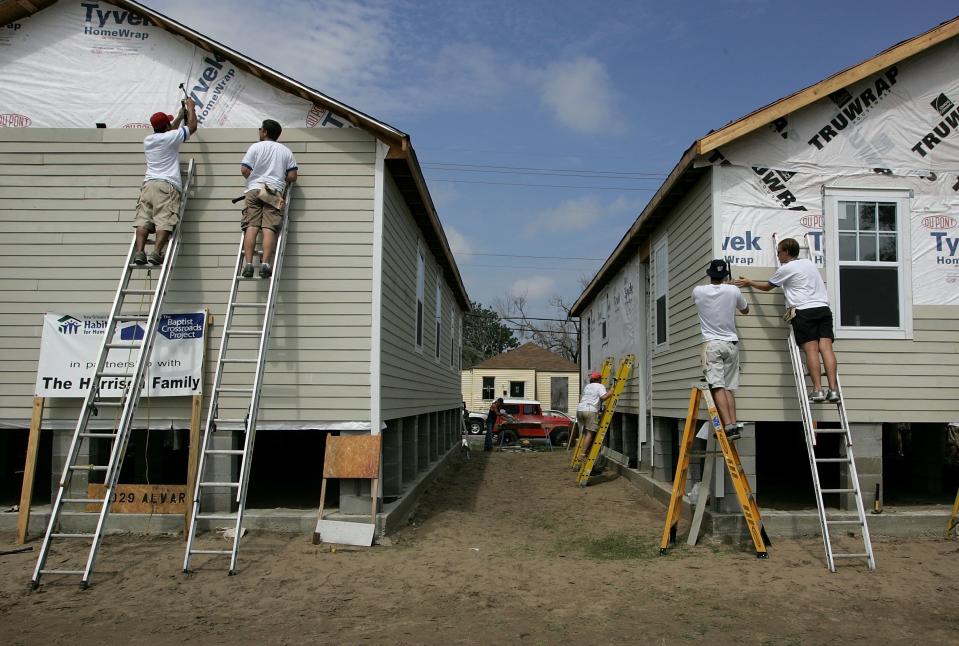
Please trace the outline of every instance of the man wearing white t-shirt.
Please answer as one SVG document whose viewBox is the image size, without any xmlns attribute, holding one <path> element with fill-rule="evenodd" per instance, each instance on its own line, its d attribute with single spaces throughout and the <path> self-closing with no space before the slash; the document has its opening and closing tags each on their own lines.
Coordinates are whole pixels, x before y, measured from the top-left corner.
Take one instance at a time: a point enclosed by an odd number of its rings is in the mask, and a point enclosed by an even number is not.
<svg viewBox="0 0 959 646">
<path fill-rule="evenodd" d="M 726 260 L 716 259 L 711 261 L 706 273 L 710 279 L 710 284 L 695 286 L 692 292 L 692 299 L 698 311 L 703 339 L 702 363 L 705 376 L 722 421 L 727 439 L 736 441 L 741 435 L 741 429 L 737 423 L 735 399 L 733 392 L 739 385 L 739 342 L 735 318 L 737 310 L 744 314 L 748 313 L 748 306 L 739 288 L 724 281 L 731 275 Z"/>
<path fill-rule="evenodd" d="M 269 278 L 272 274 L 272 261 L 278 233 L 282 226 L 286 187 L 297 180 L 297 164 L 291 150 L 277 141 L 283 129 L 277 121 L 266 119 L 259 130 L 259 141 L 249 148 L 241 163 L 241 173 L 247 180 L 244 209 L 242 213 L 241 226 L 244 232 L 244 263 L 241 273 L 244 278 L 250 278 L 254 275 L 252 261 L 257 234 L 263 229 L 263 252 L 259 274 L 261 278 Z"/>
<path fill-rule="evenodd" d="M 817 403 L 825 401 L 836 403 L 840 400 L 837 376 L 837 363 L 833 348 L 833 318 L 824 281 L 814 263 L 807 259 L 799 259 L 799 244 L 795 239 L 785 238 L 777 246 L 777 253 L 781 266 L 768 281 L 759 281 L 741 277 L 734 284 L 741 286 L 748 286 L 767 291 L 779 286 L 783 288 L 787 306 L 795 309 L 795 315 L 791 321 L 797 345 L 802 349 L 805 355 L 813 390 L 810 394 L 810 401 Z M 828 392 L 821 389 L 821 371 L 820 356 L 825 367 L 828 384 Z"/>
<path fill-rule="evenodd" d="M 149 262 L 153 265 L 160 265 L 163 261 L 163 251 L 170 234 L 178 223 L 182 186 L 179 161 L 179 146 L 198 130 L 194 101 L 186 98 L 177 117 L 161 112 L 154 113 L 149 120 L 155 132 L 144 139 L 144 150 L 146 161 L 146 171 L 135 213 L 135 249 L 133 262 L 138 265 L 145 265 L 148 259 L 144 249 L 149 233 L 156 232 L 155 249 L 149 256 Z M 180 126 L 185 117 L 186 125 Z"/>
<path fill-rule="evenodd" d="M 601 404 L 612 396 L 601 382 L 603 376 L 597 372 L 590 372 L 590 382 L 582 389 L 577 410 L 577 420 L 582 436 L 580 455 L 585 459 L 588 453 L 598 426 L 599 413 Z"/>
</svg>

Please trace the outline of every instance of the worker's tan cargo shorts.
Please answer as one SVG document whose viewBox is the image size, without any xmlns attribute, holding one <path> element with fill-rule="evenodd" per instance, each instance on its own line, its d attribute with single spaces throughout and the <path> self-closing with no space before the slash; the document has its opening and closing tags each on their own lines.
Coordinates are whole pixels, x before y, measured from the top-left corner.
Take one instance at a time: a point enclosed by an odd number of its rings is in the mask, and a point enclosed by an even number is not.
<svg viewBox="0 0 959 646">
<path fill-rule="evenodd" d="M 181 198 L 180 191 L 170 183 L 162 180 L 148 180 L 142 186 L 135 213 L 134 227 L 143 228 L 150 224 L 154 225 L 157 230 L 173 231 L 178 223 Z"/>
<path fill-rule="evenodd" d="M 577 421 L 581 429 L 585 431 L 595 432 L 597 430 L 598 424 L 599 413 L 595 411 L 577 411 Z"/>
<path fill-rule="evenodd" d="M 282 228 L 283 213 L 278 209 L 260 199 L 259 194 L 259 189 L 254 189 L 245 194 L 244 208 L 242 212 L 241 229 L 245 230 L 249 226 L 270 229 L 277 232 Z"/>
<path fill-rule="evenodd" d="M 706 381 L 711 388 L 723 388 L 731 390 L 738 389 L 740 368 L 738 343 L 732 341 L 710 340 L 704 344 L 702 352 L 702 363 Z"/>
</svg>

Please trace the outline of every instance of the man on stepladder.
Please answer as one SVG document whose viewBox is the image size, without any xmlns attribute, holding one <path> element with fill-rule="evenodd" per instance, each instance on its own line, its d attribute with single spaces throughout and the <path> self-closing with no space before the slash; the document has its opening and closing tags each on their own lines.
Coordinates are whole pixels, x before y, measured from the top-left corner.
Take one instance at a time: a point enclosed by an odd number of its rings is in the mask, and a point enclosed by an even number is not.
<svg viewBox="0 0 959 646">
<path fill-rule="evenodd" d="M 601 382 L 603 376 L 598 372 L 590 372 L 590 383 L 583 388 L 577 410 L 577 421 L 579 425 L 582 439 L 581 444 L 580 455 L 584 461 L 589 454 L 589 451 L 599 425 L 599 415 L 601 404 L 612 396 L 612 392 L 607 390 Z"/>
<path fill-rule="evenodd" d="M 812 260 L 798 258 L 800 244 L 793 238 L 784 238 L 777 246 L 777 256 L 782 264 L 768 281 L 759 281 L 741 277 L 734 282 L 738 286 L 748 286 L 767 291 L 779 286 L 783 288 L 787 307 L 794 311 L 791 322 L 797 345 L 803 350 L 812 384 L 812 391 L 809 397 L 811 402 L 818 403 L 826 401 L 837 404 L 840 400 L 837 376 L 837 363 L 833 348 L 833 316 L 830 308 L 825 283 Z M 825 368 L 828 384 L 828 392 L 821 388 L 821 372 L 820 355 Z"/>
<path fill-rule="evenodd" d="M 194 101 L 188 98 L 184 102 L 176 118 L 163 112 L 154 113 L 149 120 L 155 131 L 144 139 L 144 151 L 146 162 L 146 170 L 136 209 L 134 222 L 135 232 L 135 248 L 133 262 L 138 265 L 146 265 L 148 258 L 151 265 L 162 265 L 164 248 L 170 235 L 178 223 L 182 188 L 179 159 L 179 148 L 197 129 L 197 120 Z M 156 231 L 155 250 L 147 257 L 145 247 L 148 235 Z M 180 125 L 185 118 L 186 125 Z"/>
<path fill-rule="evenodd" d="M 739 385 L 739 342 L 735 318 L 737 310 L 746 315 L 749 307 L 739 288 L 725 281 L 731 276 L 726 260 L 716 259 L 711 261 L 706 273 L 710 280 L 710 284 L 693 287 L 692 299 L 698 311 L 704 344 L 702 350 L 702 363 L 705 376 L 722 421 L 727 439 L 732 441 L 741 438 L 741 428 L 737 422 L 735 398 L 733 392 Z"/>
<path fill-rule="evenodd" d="M 282 226 L 283 211 L 285 203 L 285 187 L 297 180 L 297 163 L 290 149 L 277 142 L 282 130 L 278 122 L 268 119 L 263 121 L 259 131 L 259 141 L 249 148 L 241 163 L 241 173 L 247 179 L 244 207 L 242 212 L 241 227 L 244 232 L 244 263 L 241 273 L 244 278 L 252 278 L 254 271 L 252 261 L 258 231 L 263 230 L 263 251 L 259 276 L 268 279 L 272 274 L 272 262 L 278 234 Z"/>
</svg>

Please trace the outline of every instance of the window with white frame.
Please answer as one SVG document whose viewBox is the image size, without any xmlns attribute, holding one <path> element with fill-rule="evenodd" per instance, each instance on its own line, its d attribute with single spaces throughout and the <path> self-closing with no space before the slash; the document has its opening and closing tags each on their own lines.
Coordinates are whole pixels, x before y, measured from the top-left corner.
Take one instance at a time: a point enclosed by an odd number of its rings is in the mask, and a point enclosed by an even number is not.
<svg viewBox="0 0 959 646">
<path fill-rule="evenodd" d="M 607 322 L 609 315 L 609 296 L 608 292 L 603 296 L 602 309 L 602 317 L 600 325 L 601 327 L 601 338 L 605 343 L 607 340 Z"/>
<path fill-rule="evenodd" d="M 826 267 L 828 291 L 833 309 L 836 336 L 851 338 L 912 338 L 912 309 L 910 248 L 910 192 L 902 190 L 850 189 L 826 189 Z"/>
<path fill-rule="evenodd" d="M 668 344 L 668 249 L 667 240 L 664 236 L 654 245 L 652 262 L 654 275 L 653 305 L 654 315 L 655 345 L 656 349 L 665 348 Z"/>
<path fill-rule="evenodd" d="M 451 340 L 449 361 L 450 367 L 454 367 L 455 363 L 456 337 L 456 314 L 455 303 L 451 297 L 450 310 L 450 342 Z"/>
<path fill-rule="evenodd" d="M 482 379 L 482 400 L 493 400 L 495 396 L 495 378 L 484 376 Z"/>
<path fill-rule="evenodd" d="M 435 358 L 439 361 L 441 346 L 441 331 L 442 309 L 442 285 L 438 274 L 435 292 Z"/>
<path fill-rule="evenodd" d="M 422 351 L 423 343 L 424 309 L 425 287 L 425 257 L 422 250 L 418 248 L 417 255 L 416 300 L 415 343 L 415 348 Z"/>
</svg>

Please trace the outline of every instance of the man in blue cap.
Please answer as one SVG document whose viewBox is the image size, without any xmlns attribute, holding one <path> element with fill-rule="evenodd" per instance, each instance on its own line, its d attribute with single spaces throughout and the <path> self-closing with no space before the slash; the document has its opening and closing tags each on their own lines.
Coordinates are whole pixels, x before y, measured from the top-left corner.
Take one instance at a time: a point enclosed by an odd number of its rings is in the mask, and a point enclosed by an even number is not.
<svg viewBox="0 0 959 646">
<path fill-rule="evenodd" d="M 737 310 L 744 314 L 748 313 L 748 306 L 739 288 L 727 282 L 730 273 L 727 261 L 719 258 L 711 261 L 706 272 L 710 280 L 709 285 L 697 285 L 692 292 L 692 299 L 698 310 L 703 340 L 702 362 L 706 380 L 718 409 L 728 440 L 737 440 L 741 435 L 741 427 L 737 424 L 735 398 L 732 391 L 739 387 L 739 357 L 738 336 L 735 318 Z"/>
</svg>

